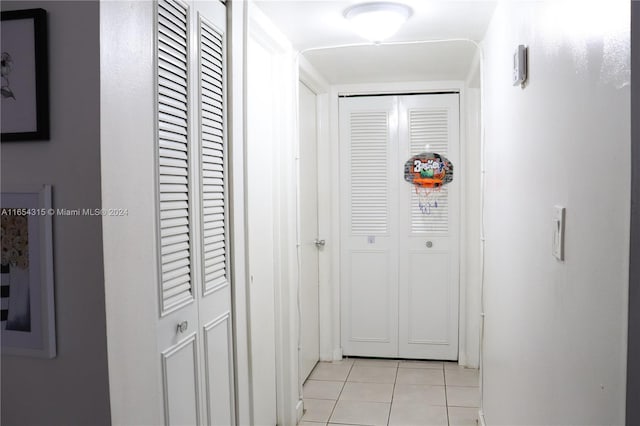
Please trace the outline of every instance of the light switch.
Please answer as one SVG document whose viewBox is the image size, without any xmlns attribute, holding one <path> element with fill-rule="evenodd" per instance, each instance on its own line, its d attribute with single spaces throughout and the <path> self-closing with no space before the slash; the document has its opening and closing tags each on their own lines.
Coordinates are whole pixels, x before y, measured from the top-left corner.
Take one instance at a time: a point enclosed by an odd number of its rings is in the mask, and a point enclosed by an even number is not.
<svg viewBox="0 0 640 426">
<path fill-rule="evenodd" d="M 552 253 L 555 258 L 560 261 L 564 261 L 564 240 L 565 218 L 565 208 L 561 206 L 554 206 L 553 224 L 552 222 L 553 230 Z"/>
<path fill-rule="evenodd" d="M 513 86 L 520 86 L 524 88 L 524 85 L 528 77 L 528 48 L 523 45 L 519 45 L 513 55 L 513 67 L 512 82 Z"/>
</svg>

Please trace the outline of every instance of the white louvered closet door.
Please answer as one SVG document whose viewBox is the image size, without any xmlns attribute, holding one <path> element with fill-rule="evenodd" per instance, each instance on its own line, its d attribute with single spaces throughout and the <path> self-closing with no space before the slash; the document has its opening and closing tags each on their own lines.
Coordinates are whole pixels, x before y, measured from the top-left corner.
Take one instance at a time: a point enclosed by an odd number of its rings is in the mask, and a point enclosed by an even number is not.
<svg viewBox="0 0 640 426">
<path fill-rule="evenodd" d="M 343 354 L 348 355 L 387 357 L 397 356 L 398 345 L 397 236 L 397 216 L 394 212 L 397 204 L 397 180 L 393 174 L 394 166 L 398 161 L 397 116 L 397 98 L 392 96 L 377 97 L 340 98 L 341 212 L 341 322 Z"/>
<path fill-rule="evenodd" d="M 452 183 L 439 194 L 439 205 L 426 216 L 419 209 L 413 187 L 403 180 L 404 162 L 430 145 L 430 150 L 444 155 L 459 166 L 459 103 L 457 94 L 435 94 L 428 95 L 345 97 L 340 100 L 341 192 L 341 325 L 343 353 L 347 355 L 456 360 L 458 348 L 458 303 L 459 167 Z"/>
<path fill-rule="evenodd" d="M 425 145 L 429 144 L 429 150 L 443 155 L 453 162 L 454 168 L 454 181 L 442 189 L 437 195 L 438 206 L 425 215 L 420 211 L 416 194 L 411 185 L 403 181 L 400 185 L 399 232 L 399 356 L 409 358 L 456 360 L 458 356 L 458 315 L 459 261 L 458 257 L 460 165 L 459 144 L 459 94 L 434 94 L 403 96 L 399 98 L 399 121 L 400 156 L 403 161 L 425 150 Z"/>
<path fill-rule="evenodd" d="M 180 0 L 158 0 L 156 9 L 157 39 L 157 118 L 159 295 L 158 347 L 163 390 L 165 425 L 229 425 L 234 423 L 234 395 L 231 323 L 230 279 L 228 264 L 228 231 L 225 111 L 225 33 L 226 13 L 224 5 L 218 2 L 184 2 Z"/>
</svg>

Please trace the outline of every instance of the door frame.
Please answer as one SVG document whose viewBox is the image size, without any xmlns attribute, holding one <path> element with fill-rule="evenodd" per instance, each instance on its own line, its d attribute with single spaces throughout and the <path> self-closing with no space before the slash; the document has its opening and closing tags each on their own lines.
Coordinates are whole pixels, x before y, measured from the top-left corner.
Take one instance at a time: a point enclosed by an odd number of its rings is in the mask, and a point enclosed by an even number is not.
<svg viewBox="0 0 640 426">
<path fill-rule="evenodd" d="M 327 169 L 330 170 L 331 180 L 329 187 L 331 213 L 329 217 L 329 224 L 334 224 L 330 231 L 330 241 L 340 241 L 340 180 L 339 171 L 340 167 L 339 128 L 339 96 L 344 95 L 371 95 L 423 93 L 433 93 L 447 91 L 460 93 L 460 163 L 458 177 L 462 183 L 466 181 L 466 169 L 467 119 L 466 115 L 467 107 L 466 92 L 467 86 L 464 81 L 451 80 L 449 81 L 380 83 L 337 85 L 331 86 L 329 100 L 330 130 L 330 140 L 328 156 L 330 163 Z M 461 185 L 460 198 L 460 228 L 458 241 L 459 247 L 459 276 L 458 361 L 464 365 L 468 359 L 467 351 L 478 349 L 469 348 L 466 343 L 468 333 L 479 333 L 479 330 L 467 330 L 467 288 L 465 280 L 467 266 L 466 251 L 461 249 L 466 246 L 465 223 L 470 219 L 466 214 L 466 185 Z M 321 314 L 321 336 L 325 327 L 325 331 L 330 337 L 332 360 L 342 360 L 340 307 L 341 301 L 340 293 L 341 289 L 340 275 L 341 265 L 340 252 L 339 248 L 331 252 L 330 273 L 331 299 L 327 302 L 331 305 L 323 309 L 334 313 L 332 321 L 323 323 Z"/>
</svg>

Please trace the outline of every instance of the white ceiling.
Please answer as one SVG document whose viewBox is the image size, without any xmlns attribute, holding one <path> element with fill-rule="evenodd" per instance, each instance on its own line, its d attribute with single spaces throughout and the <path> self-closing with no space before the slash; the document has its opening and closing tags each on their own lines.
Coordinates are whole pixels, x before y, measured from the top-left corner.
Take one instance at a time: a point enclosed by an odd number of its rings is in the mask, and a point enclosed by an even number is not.
<svg viewBox="0 0 640 426">
<path fill-rule="evenodd" d="M 368 46 L 315 50 L 305 53 L 305 57 L 330 83 L 337 84 L 421 80 L 460 80 L 466 77 L 475 52 L 475 47 L 470 42 L 455 42 L 386 46 Z M 290 41 L 297 50 L 302 51 L 313 48 L 366 42 L 351 31 L 343 15 L 345 9 L 361 1 L 307 0 L 255 0 L 256 4 Z M 387 41 L 392 42 L 460 38 L 481 41 L 486 30 L 496 5 L 496 1 L 420 0 L 395 0 L 410 6 L 414 13 L 399 32 Z"/>
</svg>

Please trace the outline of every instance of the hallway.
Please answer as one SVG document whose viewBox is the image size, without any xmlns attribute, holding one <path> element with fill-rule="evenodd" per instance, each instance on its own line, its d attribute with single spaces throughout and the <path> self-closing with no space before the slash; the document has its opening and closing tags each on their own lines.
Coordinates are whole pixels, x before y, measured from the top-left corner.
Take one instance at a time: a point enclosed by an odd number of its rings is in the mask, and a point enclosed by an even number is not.
<svg viewBox="0 0 640 426">
<path fill-rule="evenodd" d="M 402 426 L 436 425 L 441 426 L 475 426 L 479 404 L 478 370 L 464 368 L 453 362 L 397 360 L 357 358 L 346 358 L 341 361 L 318 363 L 303 387 L 305 413 L 299 426 L 342 425 L 375 426 L 379 425 Z"/>
</svg>

